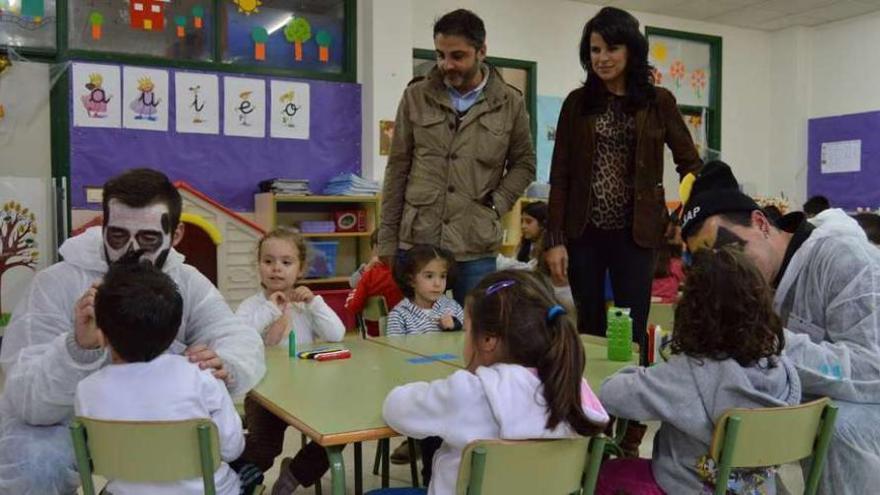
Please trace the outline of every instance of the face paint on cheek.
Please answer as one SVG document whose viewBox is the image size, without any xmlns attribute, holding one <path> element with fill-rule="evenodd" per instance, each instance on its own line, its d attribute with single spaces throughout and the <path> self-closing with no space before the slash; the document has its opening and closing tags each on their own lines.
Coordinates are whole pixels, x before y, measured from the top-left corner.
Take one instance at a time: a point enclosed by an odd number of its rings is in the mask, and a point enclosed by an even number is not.
<svg viewBox="0 0 880 495">
<path fill-rule="evenodd" d="M 719 227 L 713 247 L 717 249 L 728 245 L 735 244 L 743 247 L 746 243 L 746 241 L 730 230 L 724 227 Z"/>
<path fill-rule="evenodd" d="M 163 204 L 156 204 L 141 208 L 133 208 L 112 198 L 108 204 L 109 218 L 105 220 L 104 233 L 105 258 L 111 263 L 134 263 L 147 260 L 158 267 L 162 266 L 170 251 L 172 241 L 168 208 Z"/>
</svg>

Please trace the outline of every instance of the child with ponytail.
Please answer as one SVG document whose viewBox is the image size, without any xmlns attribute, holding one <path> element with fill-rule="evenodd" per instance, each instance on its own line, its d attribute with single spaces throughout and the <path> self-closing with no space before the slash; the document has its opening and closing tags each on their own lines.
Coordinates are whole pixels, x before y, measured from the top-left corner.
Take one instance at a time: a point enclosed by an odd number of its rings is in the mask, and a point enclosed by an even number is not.
<svg viewBox="0 0 880 495">
<path fill-rule="evenodd" d="M 584 349 L 573 321 L 555 301 L 552 288 L 545 276 L 527 271 L 505 270 L 486 276 L 467 297 L 465 308 L 465 339 L 463 353 L 468 368 L 439 381 L 412 383 L 395 388 L 385 400 L 383 415 L 389 427 L 414 439 L 435 435 L 442 437 L 444 443 L 433 459 L 433 475 L 428 490 L 429 494 L 454 493 L 461 454 L 467 443 L 480 439 L 507 439 L 564 438 L 602 433 L 609 417 L 582 376 L 585 363 Z"/>
</svg>

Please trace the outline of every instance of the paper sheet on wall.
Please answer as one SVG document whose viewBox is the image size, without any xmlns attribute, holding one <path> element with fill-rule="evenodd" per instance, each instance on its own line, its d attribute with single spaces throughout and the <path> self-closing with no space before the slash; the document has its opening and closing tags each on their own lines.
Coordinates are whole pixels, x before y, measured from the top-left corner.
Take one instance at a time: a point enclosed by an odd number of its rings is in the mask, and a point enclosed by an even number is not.
<svg viewBox="0 0 880 495">
<path fill-rule="evenodd" d="M 175 72 L 175 107 L 176 131 L 180 133 L 213 134 L 219 134 L 219 84 L 217 75 L 196 73 Z"/>
<path fill-rule="evenodd" d="M 224 77 L 224 135 L 262 138 L 265 137 L 265 124 L 266 98 L 265 81 L 261 79 L 255 79 L 231 77 Z"/>
<path fill-rule="evenodd" d="M 8 237 L 10 241 L 0 246 L 0 256 L 4 256 L 6 269 L 0 270 L 0 313 L 10 313 L 29 288 L 29 284 L 36 271 L 48 266 L 53 260 L 54 247 L 50 237 L 55 228 L 49 196 L 49 181 L 43 178 L 29 177 L 12 177 L 0 176 L 0 234 L 5 236 L 11 230 L 16 232 L 15 236 Z"/>
<path fill-rule="evenodd" d="M 310 123 L 310 93 L 308 84 L 288 81 L 272 80 L 270 84 L 272 106 L 270 135 L 274 138 L 301 139 L 309 139 Z"/>
<path fill-rule="evenodd" d="M 123 71 L 123 124 L 124 128 L 158 131 L 168 131 L 169 88 L 168 72 L 164 70 L 124 66 Z"/>
<path fill-rule="evenodd" d="M 849 141 L 826 142 L 821 144 L 821 170 L 822 174 L 857 172 L 861 171 L 861 140 L 847 140 Z"/>
<path fill-rule="evenodd" d="M 72 96 L 73 102 L 74 126 L 83 127 L 119 128 L 121 124 L 121 107 L 122 95 L 120 77 L 120 68 L 116 66 L 74 63 L 72 70 Z"/>
</svg>

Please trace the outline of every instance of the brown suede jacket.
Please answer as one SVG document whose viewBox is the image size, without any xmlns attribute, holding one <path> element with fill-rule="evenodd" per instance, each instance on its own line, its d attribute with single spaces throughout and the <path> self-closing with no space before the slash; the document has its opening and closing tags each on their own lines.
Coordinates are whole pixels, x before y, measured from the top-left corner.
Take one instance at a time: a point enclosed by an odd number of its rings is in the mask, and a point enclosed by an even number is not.
<svg viewBox="0 0 880 495">
<path fill-rule="evenodd" d="M 660 248 L 666 243 L 664 237 L 668 223 L 663 184 L 664 144 L 670 147 L 680 177 L 699 170 L 702 164 L 690 134 L 677 107 L 674 96 L 667 89 L 656 87 L 656 99 L 635 113 L 636 129 L 633 232 L 635 243 L 646 248 Z M 586 89 L 582 87 L 571 92 L 563 104 L 557 128 L 550 175 L 551 190 L 549 199 L 547 231 L 545 235 L 545 248 L 563 244 L 569 239 L 580 238 L 589 222 L 591 207 L 591 182 L 596 140 L 595 131 L 596 114 L 586 111 Z"/>
</svg>

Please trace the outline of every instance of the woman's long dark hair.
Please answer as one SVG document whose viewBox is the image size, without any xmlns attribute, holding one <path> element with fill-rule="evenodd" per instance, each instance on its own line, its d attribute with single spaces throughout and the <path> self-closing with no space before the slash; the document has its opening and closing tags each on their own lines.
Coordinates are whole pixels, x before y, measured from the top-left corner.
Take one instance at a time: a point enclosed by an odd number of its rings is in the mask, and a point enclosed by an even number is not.
<svg viewBox="0 0 880 495">
<path fill-rule="evenodd" d="M 613 7 L 604 7 L 591 19 L 584 26 L 579 49 L 580 62 L 587 75 L 584 85 L 587 91 L 586 105 L 588 113 L 594 113 L 604 111 L 607 92 L 604 83 L 593 70 L 590 53 L 590 38 L 592 33 L 599 33 L 608 45 L 626 45 L 628 52 L 628 58 L 626 66 L 626 93 L 624 101 L 624 109 L 631 114 L 645 106 L 655 98 L 654 78 L 652 72 L 652 68 L 648 62 L 648 41 L 639 29 L 639 21 L 626 11 Z"/>
<path fill-rule="evenodd" d="M 589 420 L 584 413 L 581 398 L 582 375 L 585 365 L 585 353 L 574 322 L 570 315 L 560 314 L 550 317 L 549 310 L 557 304 L 549 281 L 544 275 L 524 270 L 504 270 L 486 276 L 470 293 L 466 305 L 474 344 L 483 336 L 497 336 L 500 340 L 506 362 L 536 369 L 543 386 L 543 395 L 548 411 L 547 429 L 551 429 L 566 421 L 579 435 L 588 436 L 603 431 L 604 427 Z"/>
</svg>

